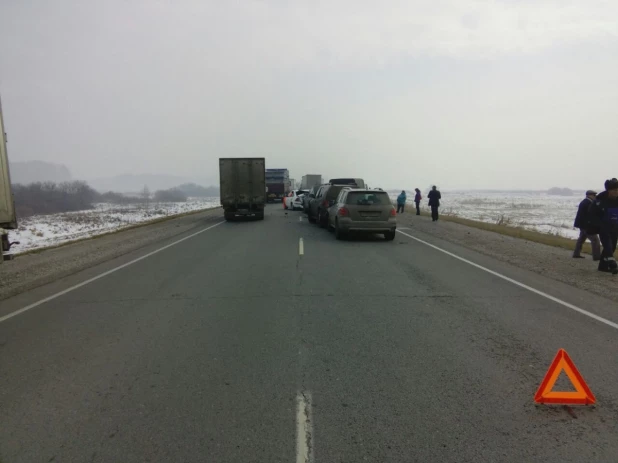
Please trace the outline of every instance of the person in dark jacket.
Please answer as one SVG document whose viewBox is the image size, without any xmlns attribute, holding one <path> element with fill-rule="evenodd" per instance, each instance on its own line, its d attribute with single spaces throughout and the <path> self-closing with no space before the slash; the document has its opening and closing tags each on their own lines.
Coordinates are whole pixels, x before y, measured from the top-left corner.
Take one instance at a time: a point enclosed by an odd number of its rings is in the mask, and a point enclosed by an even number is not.
<svg viewBox="0 0 618 463">
<path fill-rule="evenodd" d="M 431 210 L 432 217 L 432 221 L 438 221 L 439 217 L 438 209 L 440 205 L 441 193 L 434 184 L 431 191 L 428 194 L 429 201 L 428 205 L 430 206 Z"/>
<path fill-rule="evenodd" d="M 420 215 L 420 203 L 422 199 L 421 193 L 419 189 L 417 188 L 415 188 L 415 192 L 416 192 L 415 196 L 414 201 L 416 205 L 416 215 Z"/>
<path fill-rule="evenodd" d="M 605 191 L 600 193 L 590 207 L 587 233 L 598 233 L 603 247 L 601 257 L 598 268 L 599 271 L 618 274 L 618 267 L 614 255 L 618 239 L 618 180 L 615 178 L 605 181 Z"/>
<path fill-rule="evenodd" d="M 601 257 L 601 250 L 599 238 L 597 234 L 588 234 L 587 229 L 589 221 L 588 216 L 590 207 L 596 198 L 597 194 L 594 190 L 588 190 L 586 193 L 586 197 L 580 202 L 574 223 L 574 227 L 579 229 L 580 233 L 574 249 L 573 258 L 582 258 L 581 253 L 582 247 L 586 240 L 589 239 L 592 246 L 593 261 L 599 261 Z"/>
<path fill-rule="evenodd" d="M 403 213 L 404 211 L 405 206 L 407 198 L 405 190 L 402 190 L 401 194 L 397 197 L 397 213 Z"/>
</svg>

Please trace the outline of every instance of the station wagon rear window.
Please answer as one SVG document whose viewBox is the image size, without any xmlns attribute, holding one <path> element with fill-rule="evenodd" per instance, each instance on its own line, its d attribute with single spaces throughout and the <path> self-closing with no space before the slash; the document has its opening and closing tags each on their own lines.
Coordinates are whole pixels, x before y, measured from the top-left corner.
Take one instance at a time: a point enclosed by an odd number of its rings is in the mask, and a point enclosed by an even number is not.
<svg viewBox="0 0 618 463">
<path fill-rule="evenodd" d="M 373 205 L 390 205 L 391 201 L 387 193 L 383 192 L 350 192 L 348 194 L 346 203 L 352 205 L 370 206 Z"/>
</svg>

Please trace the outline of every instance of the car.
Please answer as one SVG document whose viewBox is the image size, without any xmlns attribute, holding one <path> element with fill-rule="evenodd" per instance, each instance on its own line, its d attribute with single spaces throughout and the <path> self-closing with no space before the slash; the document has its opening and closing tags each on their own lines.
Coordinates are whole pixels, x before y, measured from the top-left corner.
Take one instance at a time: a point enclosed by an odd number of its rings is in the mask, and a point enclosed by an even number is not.
<svg viewBox="0 0 618 463">
<path fill-rule="evenodd" d="M 310 202 L 314 199 L 317 193 L 321 186 L 322 185 L 314 185 L 308 192 L 308 193 L 303 196 L 303 207 L 305 214 L 308 214 L 310 206 Z"/>
<path fill-rule="evenodd" d="M 331 179 L 329 180 L 329 184 L 345 185 L 351 186 L 355 186 L 358 188 L 370 188 L 365 183 L 363 179 L 359 178 L 334 178 L 336 179 Z"/>
<path fill-rule="evenodd" d="M 283 205 L 284 209 L 300 210 L 303 209 L 303 198 L 308 192 L 308 190 L 293 190 L 283 199 Z"/>
<path fill-rule="evenodd" d="M 328 227 L 335 230 L 335 238 L 341 240 L 353 232 L 376 233 L 383 234 L 386 240 L 391 241 L 395 238 L 397 221 L 396 220 L 397 213 L 388 194 L 382 190 L 345 188 L 341 190 L 335 202 L 330 207 L 328 213 Z"/>
<path fill-rule="evenodd" d="M 329 209 L 334 203 L 342 189 L 352 187 L 349 185 L 337 185 L 325 184 L 320 187 L 315 196 L 317 197 L 311 199 L 308 215 L 309 222 L 316 223 L 322 228 L 326 228 L 328 224 L 328 214 Z"/>
</svg>

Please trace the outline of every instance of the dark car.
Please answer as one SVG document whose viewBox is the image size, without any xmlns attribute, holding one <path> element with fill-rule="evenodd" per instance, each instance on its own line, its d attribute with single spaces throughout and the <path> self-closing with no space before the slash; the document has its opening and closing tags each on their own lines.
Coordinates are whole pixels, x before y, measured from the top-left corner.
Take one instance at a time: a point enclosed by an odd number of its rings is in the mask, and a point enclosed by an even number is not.
<svg viewBox="0 0 618 463">
<path fill-rule="evenodd" d="M 329 184 L 346 185 L 350 186 L 354 188 L 368 188 L 363 179 L 359 178 L 337 178 L 329 180 Z"/>
<path fill-rule="evenodd" d="M 310 208 L 310 204 L 311 202 L 315 197 L 317 193 L 321 186 L 322 185 L 315 185 L 310 189 L 308 193 L 303 196 L 303 209 L 306 214 L 308 214 Z"/>
<path fill-rule="evenodd" d="M 342 189 L 346 188 L 355 187 L 354 185 L 335 185 L 328 184 L 320 186 L 314 198 L 311 199 L 308 215 L 308 220 L 312 223 L 316 223 L 321 227 L 325 228 L 328 224 L 328 210 L 334 203 Z"/>
</svg>

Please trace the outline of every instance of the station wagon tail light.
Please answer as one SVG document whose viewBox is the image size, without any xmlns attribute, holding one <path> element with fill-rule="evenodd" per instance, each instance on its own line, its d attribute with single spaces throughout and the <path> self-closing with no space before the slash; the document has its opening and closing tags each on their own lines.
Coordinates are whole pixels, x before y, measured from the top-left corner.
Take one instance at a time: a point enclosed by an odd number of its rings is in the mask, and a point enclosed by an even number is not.
<svg viewBox="0 0 618 463">
<path fill-rule="evenodd" d="M 390 212 L 390 216 L 395 216 L 397 215 L 396 211 L 397 210 L 393 207 Z"/>
<path fill-rule="evenodd" d="M 343 207 L 338 210 L 339 217 L 340 216 L 344 217 L 345 216 L 349 216 L 349 212 L 347 208 Z"/>
</svg>

